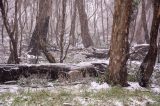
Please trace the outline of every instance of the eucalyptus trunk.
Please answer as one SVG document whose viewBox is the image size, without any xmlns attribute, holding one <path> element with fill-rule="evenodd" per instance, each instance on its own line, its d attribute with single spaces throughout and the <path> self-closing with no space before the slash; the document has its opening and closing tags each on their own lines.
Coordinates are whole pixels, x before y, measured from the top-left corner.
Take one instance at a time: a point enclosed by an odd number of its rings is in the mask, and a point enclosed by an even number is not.
<svg viewBox="0 0 160 106">
<path fill-rule="evenodd" d="M 111 85 L 116 85 L 120 84 L 122 86 L 128 86 L 127 79 L 127 70 L 126 63 L 128 59 L 129 47 L 128 38 L 129 34 L 130 16 L 132 12 L 132 0 L 117 0 L 115 1 L 114 12 L 113 20 L 112 35 L 111 39 L 110 56 L 109 69 L 107 73 L 108 73 L 107 76 L 108 77 L 107 80 Z"/>
</svg>

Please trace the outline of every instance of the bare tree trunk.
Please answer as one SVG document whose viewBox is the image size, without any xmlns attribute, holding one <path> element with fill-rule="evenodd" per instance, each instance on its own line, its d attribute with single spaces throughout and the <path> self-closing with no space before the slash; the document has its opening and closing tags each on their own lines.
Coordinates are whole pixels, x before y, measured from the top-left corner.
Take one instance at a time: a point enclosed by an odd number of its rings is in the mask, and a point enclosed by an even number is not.
<svg viewBox="0 0 160 106">
<path fill-rule="evenodd" d="M 138 15 L 138 7 L 137 2 L 133 2 L 132 6 L 132 10 L 131 19 L 130 25 L 129 38 L 130 48 L 131 46 L 131 45 L 133 42 L 135 36 L 135 32 L 137 20 L 137 15 L 138 17 L 137 13 Z"/>
<path fill-rule="evenodd" d="M 76 17 L 76 10 L 77 12 L 76 6 L 76 2 L 74 0 L 73 11 L 73 12 L 71 24 L 70 37 L 70 41 L 71 45 L 75 46 L 76 45 L 75 38 L 75 31 Z"/>
<path fill-rule="evenodd" d="M 23 33 L 25 26 L 26 22 L 27 23 L 25 19 L 25 22 L 22 22 L 22 10 L 21 9 L 22 5 L 22 1 L 21 0 L 17 1 L 20 2 L 18 4 L 18 8 L 19 12 L 18 10 L 19 18 L 19 20 L 18 20 L 20 28 L 20 36 L 19 49 L 19 56 L 23 55 L 22 54 L 22 47 L 23 37 Z"/>
<path fill-rule="evenodd" d="M 59 7 L 60 9 L 61 0 L 56 0 L 55 3 L 55 10 L 56 8 L 55 12 L 56 22 L 56 27 L 54 33 L 55 31 L 56 41 L 58 47 L 59 45 L 59 39 L 60 25 L 60 17 L 61 19 L 60 15 L 60 11 Z"/>
<path fill-rule="evenodd" d="M 160 38 L 158 38 L 158 63 L 160 63 Z M 160 30 L 159 28 L 159 32 L 160 34 Z"/>
<path fill-rule="evenodd" d="M 2 24 L 1 34 L 2 36 L 2 45 L 4 42 L 4 25 Z"/>
<path fill-rule="evenodd" d="M 147 28 L 147 24 L 145 23 L 146 18 L 147 15 L 146 15 L 149 10 L 150 6 L 151 8 L 152 0 L 145 0 L 143 1 L 141 0 L 141 3 L 140 2 L 141 6 L 140 4 L 138 8 L 138 13 L 137 17 L 136 21 L 137 19 L 135 31 L 135 36 L 134 34 L 136 42 L 139 44 L 145 43 L 145 40 L 147 44 L 148 40 L 146 39 L 150 38 L 146 36 L 148 35 L 146 35 L 148 29 Z M 145 28 L 144 30 L 143 32 L 143 28 Z M 144 4 L 141 4 L 142 2 Z M 143 20 L 141 19 L 145 19 L 145 20 Z M 145 7 L 145 11 L 144 9 Z M 146 32 L 144 32 L 145 30 Z"/>
<path fill-rule="evenodd" d="M 15 12 L 16 16 L 15 14 L 15 23 L 14 21 L 15 24 L 14 29 L 15 27 L 14 37 L 15 35 L 14 39 L 14 43 L 12 43 L 14 44 L 10 43 L 10 52 L 11 52 L 8 60 L 7 63 L 10 64 L 16 63 L 19 62 L 19 59 L 16 61 L 18 62 L 16 62 L 15 57 L 19 58 L 17 56 L 18 56 L 18 34 L 19 36 L 18 31 L 18 25 L 17 12 Z M 14 7 L 17 8 L 17 6 Z M 17 4 L 16 3 L 16 5 L 17 5 Z M 16 11 L 17 11 L 17 10 L 16 9 Z"/>
<path fill-rule="evenodd" d="M 10 59 L 8 63 L 11 64 L 9 63 L 15 64 L 19 64 L 18 52 L 17 48 L 18 40 L 18 34 L 16 33 L 18 29 L 16 28 L 18 28 L 17 15 L 17 4 L 18 0 L 15 0 L 15 15 L 14 19 L 13 28 L 11 28 L 11 26 L 8 21 L 7 16 L 7 14 L 5 10 L 5 5 L 7 1 L 0 0 L 0 6 L 3 22 L 3 23 L 10 38 L 11 42 L 11 52 L 9 60 Z"/>
<path fill-rule="evenodd" d="M 153 72 L 156 60 L 158 48 L 157 46 L 157 42 L 158 30 L 160 22 L 160 1 L 158 0 L 154 0 L 154 5 L 153 9 L 154 7 L 153 17 L 151 30 L 150 35 L 150 45 L 149 50 L 142 63 L 139 70 L 140 72 L 139 79 L 140 77 L 139 82 L 140 86 L 145 87 L 147 87 L 149 83 L 149 80 Z"/>
<path fill-rule="evenodd" d="M 40 54 L 40 50 L 42 50 L 42 51 L 46 57 L 47 59 L 50 63 L 54 63 L 55 61 L 54 57 L 50 54 L 46 48 L 47 44 L 47 42 L 46 42 L 49 24 L 50 17 L 52 9 L 52 0 L 40 0 L 39 3 L 39 14 L 38 14 L 35 28 L 30 42 L 29 49 L 30 50 L 29 54 L 34 55 L 35 55 L 35 56 Z"/>
<path fill-rule="evenodd" d="M 81 35 L 83 44 L 85 48 L 87 48 L 91 46 L 93 46 L 93 42 L 89 33 L 89 29 L 88 24 L 87 15 L 85 11 L 85 9 L 84 0 L 76 0 L 76 4 L 79 12 L 79 16 L 81 27 Z"/>
<path fill-rule="evenodd" d="M 143 29 L 144 29 L 145 39 L 146 43 L 149 44 L 149 36 L 148 33 L 149 35 L 148 30 L 147 24 L 146 17 L 145 5 L 145 1 L 143 0 L 142 0 L 142 13 L 141 17 Z"/>
<path fill-rule="evenodd" d="M 29 50 L 30 50 L 29 54 L 34 55 L 38 55 L 40 54 L 40 50 L 39 41 L 41 37 L 44 41 L 45 43 L 46 41 L 47 32 L 44 36 L 44 34 L 41 34 L 45 31 L 42 29 L 46 26 L 44 26 L 46 21 L 48 20 L 49 22 L 48 18 L 50 18 L 49 14 L 50 13 L 46 12 L 50 10 L 48 9 L 52 7 L 48 6 L 50 5 L 49 0 L 40 0 L 39 3 L 39 13 L 37 17 L 36 24 L 34 31 L 32 35 L 31 42 L 30 40 Z"/>
<path fill-rule="evenodd" d="M 107 48 L 109 48 L 109 18 L 108 9 L 107 11 L 107 37 L 106 42 L 107 44 Z"/>
<path fill-rule="evenodd" d="M 102 24 L 102 29 L 103 39 L 104 43 L 106 41 L 105 38 L 105 33 L 104 24 L 104 20 L 103 15 L 104 17 L 103 12 L 103 0 L 101 0 L 101 12 Z"/>
<path fill-rule="evenodd" d="M 132 12 L 132 0 L 116 0 L 115 3 L 113 20 L 112 35 L 111 41 L 110 56 L 109 68 L 107 76 L 108 82 L 109 83 L 113 85 L 115 85 L 119 84 L 122 86 L 128 86 L 127 79 L 127 72 L 126 63 L 128 59 L 129 47 L 128 38 L 129 32 L 130 16 Z"/>
<path fill-rule="evenodd" d="M 61 51 L 60 58 L 60 62 L 63 63 L 64 49 L 64 37 L 65 31 L 65 27 L 66 21 L 65 23 L 66 19 L 66 6 L 67 0 L 62 0 L 62 15 L 61 24 L 61 28 L 60 41 L 60 53 Z"/>
</svg>

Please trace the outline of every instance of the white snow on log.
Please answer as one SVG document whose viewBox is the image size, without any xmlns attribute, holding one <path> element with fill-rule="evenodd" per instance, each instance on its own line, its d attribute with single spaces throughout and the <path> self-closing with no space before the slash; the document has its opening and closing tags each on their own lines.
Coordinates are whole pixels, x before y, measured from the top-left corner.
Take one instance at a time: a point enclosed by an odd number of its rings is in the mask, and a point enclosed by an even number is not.
<svg viewBox="0 0 160 106">
<path fill-rule="evenodd" d="M 149 46 L 149 44 L 137 44 L 133 45 L 133 47 L 140 47 Z"/>
<path fill-rule="evenodd" d="M 93 61 L 93 63 L 102 63 L 109 64 L 109 60 L 96 60 L 98 61 Z"/>
<path fill-rule="evenodd" d="M 93 64 L 94 63 L 102 63 L 109 64 L 109 60 L 95 60 L 97 61 L 85 62 L 81 62 L 78 64 L 76 65 L 79 66 L 84 66 L 88 65 L 88 66 Z"/>
<path fill-rule="evenodd" d="M 93 66 L 91 65 L 95 63 L 99 63 L 102 64 L 100 63 L 109 64 L 109 61 L 107 60 L 97 60 L 97 61 L 83 62 L 77 63 L 79 64 L 75 64 L 61 63 L 49 63 L 35 64 L 26 64 L 28 63 L 24 64 L 17 64 L 19 65 L 15 64 L 17 65 L 13 64 L 8 65 L 4 64 L 0 64 L 0 66 L 4 66 L 13 67 L 14 65 L 15 69 L 19 67 L 17 66 L 24 66 L 22 65 L 30 67 L 33 66 L 62 66 L 66 67 L 64 66 L 69 67 L 76 67 L 74 66 L 81 67 L 85 66 L 83 67 L 88 66 Z"/>
<path fill-rule="evenodd" d="M 54 66 L 57 67 L 55 66 L 60 67 L 66 67 L 67 68 L 71 66 L 71 64 L 59 63 L 43 63 L 41 64 L 21 64 L 18 66 L 26 66 L 30 67 L 35 66 L 35 67 L 46 66 Z"/>
<path fill-rule="evenodd" d="M 138 61 L 129 61 L 129 65 L 131 62 L 132 64 L 141 65 L 142 62 Z"/>
<path fill-rule="evenodd" d="M 97 60 L 97 61 L 83 62 L 81 62 L 77 64 L 71 65 L 71 69 L 76 69 L 80 67 L 80 68 L 93 66 L 94 63 L 104 64 L 102 63 L 107 64 L 109 64 L 109 60 Z"/>
<path fill-rule="evenodd" d="M 87 66 L 92 66 L 91 62 L 82 62 L 76 65 L 77 66 L 83 67 L 84 65 L 84 67 Z"/>
<path fill-rule="evenodd" d="M 108 49 L 103 49 L 93 48 L 93 51 L 99 53 L 106 53 L 110 50 Z"/>
</svg>

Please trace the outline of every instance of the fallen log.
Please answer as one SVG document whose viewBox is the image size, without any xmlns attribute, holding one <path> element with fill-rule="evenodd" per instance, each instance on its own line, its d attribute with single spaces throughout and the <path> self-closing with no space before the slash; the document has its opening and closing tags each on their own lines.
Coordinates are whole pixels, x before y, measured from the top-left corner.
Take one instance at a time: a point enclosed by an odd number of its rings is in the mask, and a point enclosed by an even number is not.
<svg viewBox="0 0 160 106">
<path fill-rule="evenodd" d="M 140 44 L 138 45 L 134 45 L 130 50 L 130 57 L 129 57 L 131 60 L 142 61 L 146 55 L 148 51 L 149 47 L 149 44 Z M 85 54 L 86 58 L 97 58 L 101 59 L 104 58 L 108 59 L 109 57 L 109 49 L 102 49 L 92 48 L 92 50 L 87 53 L 83 53 L 84 56 Z"/>
<path fill-rule="evenodd" d="M 101 59 L 102 58 L 106 58 L 106 60 L 109 56 L 109 49 L 102 49 L 92 48 L 92 52 L 90 53 L 84 53 L 85 56 L 86 54 L 86 58 L 97 58 Z"/>
<path fill-rule="evenodd" d="M 149 49 L 149 44 L 138 44 L 140 45 L 135 45 L 135 46 L 131 48 L 130 53 L 131 51 L 130 55 L 130 58 L 131 60 L 142 61 L 146 55 Z"/>
<path fill-rule="evenodd" d="M 81 72 L 82 72 L 84 77 L 86 76 L 86 73 L 90 75 L 88 76 L 94 76 L 92 77 L 98 76 L 99 72 L 104 72 L 107 68 L 108 64 L 104 61 L 101 62 L 89 62 L 77 64 L 66 64 L 62 63 L 48 64 L 21 64 L 17 65 L 13 64 L 0 64 L 0 83 L 3 83 L 7 81 L 17 80 L 22 76 L 26 78 L 34 74 L 41 75 L 47 75 L 45 76 L 49 79 L 55 80 L 58 79 L 59 75 L 59 74 L 63 74 L 65 77 L 71 71 L 77 70 Z"/>
<path fill-rule="evenodd" d="M 13 80 L 18 80 L 20 76 L 28 77 L 33 74 L 44 74 L 49 75 L 48 78 L 50 75 L 50 78 L 54 79 L 58 78 L 58 72 L 62 70 L 67 72 L 68 71 L 71 69 L 65 65 L 61 64 L 49 64 L 43 65 L 45 64 L 41 65 L 35 65 L 31 64 L 33 65 L 0 65 L 0 82 L 3 82 Z"/>
<path fill-rule="evenodd" d="M 96 53 L 92 52 L 94 53 L 87 53 L 83 54 L 86 55 L 86 58 L 97 58 L 101 59 L 104 58 L 108 58 L 108 54 L 106 53 Z"/>
</svg>

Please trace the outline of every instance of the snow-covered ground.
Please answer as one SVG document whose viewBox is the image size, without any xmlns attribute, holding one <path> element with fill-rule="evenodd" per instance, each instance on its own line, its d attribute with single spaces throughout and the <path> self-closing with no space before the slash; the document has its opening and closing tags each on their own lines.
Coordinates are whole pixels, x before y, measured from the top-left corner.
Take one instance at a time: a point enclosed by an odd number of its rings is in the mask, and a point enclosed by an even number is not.
<svg viewBox="0 0 160 106">
<path fill-rule="evenodd" d="M 136 82 L 129 82 L 129 83 L 131 86 L 123 88 L 115 88 L 106 83 L 98 83 L 95 81 L 90 81 L 89 83 L 85 84 L 81 83 L 77 84 L 66 84 L 62 85 L 51 82 L 48 83 L 48 87 L 31 88 L 29 87 L 21 87 L 17 85 L 1 85 L 0 88 L 0 97 L 1 97 L 1 94 L 9 93 L 17 94 L 20 92 L 24 91 L 28 92 L 28 90 L 33 92 L 42 91 L 44 92 L 46 89 L 46 92 L 56 93 L 65 92 L 69 92 L 73 95 L 76 95 L 73 98 L 73 101 L 68 102 L 66 102 L 62 103 L 66 105 L 66 106 L 70 104 L 75 104 L 75 102 L 72 102 L 75 101 L 79 104 L 79 103 L 81 104 L 77 106 L 89 106 L 92 104 L 99 106 L 103 105 L 104 106 L 108 106 L 110 103 L 110 106 L 123 106 L 126 104 L 130 105 L 131 106 L 145 106 L 149 103 L 150 104 L 158 102 L 156 101 L 150 97 L 145 95 L 145 92 L 150 92 L 156 95 L 159 95 L 160 93 L 160 87 L 156 86 L 152 86 L 152 87 L 147 89 L 145 88 L 140 87 L 138 83 Z M 127 94 L 126 92 L 128 92 L 128 95 L 130 95 L 132 94 L 132 97 L 128 96 L 128 101 L 126 103 L 126 100 L 122 101 L 121 98 L 117 95 L 124 95 L 121 93 L 125 93 Z M 14 99 L 14 97 L 9 99 L 11 105 Z M 105 100 L 103 96 L 107 96 L 107 95 L 109 96 L 108 100 Z M 131 92 L 135 93 L 137 92 L 142 93 L 139 95 L 130 93 Z M 3 101 L 1 101 L 2 98 L 0 98 L 0 104 L 1 103 L 3 103 Z M 118 90 L 119 91 L 112 91 L 112 89 Z M 119 94 L 117 94 L 113 92 L 117 92 Z M 143 93 L 144 91 L 144 95 L 141 95 Z M 118 89 L 121 89 L 120 92 Z M 112 96 L 112 92 L 114 93 Z M 127 97 L 127 95 L 126 94 L 125 96 Z M 100 99 L 103 98 L 102 100 Z"/>
</svg>

